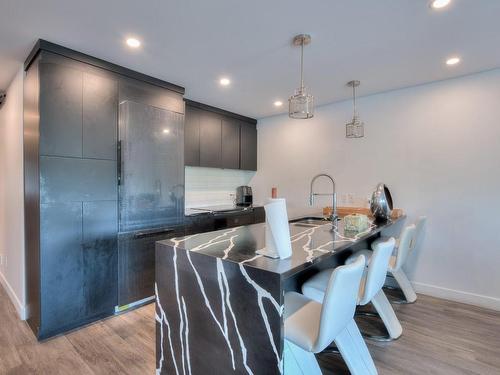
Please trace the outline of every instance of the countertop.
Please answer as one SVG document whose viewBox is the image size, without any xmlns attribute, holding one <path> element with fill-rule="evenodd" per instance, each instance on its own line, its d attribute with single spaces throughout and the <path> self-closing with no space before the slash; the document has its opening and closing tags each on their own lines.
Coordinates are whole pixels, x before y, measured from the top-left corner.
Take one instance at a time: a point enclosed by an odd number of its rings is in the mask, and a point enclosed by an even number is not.
<svg viewBox="0 0 500 375">
<path fill-rule="evenodd" d="M 219 212 L 217 209 L 221 209 L 220 214 L 243 213 L 251 211 L 255 209 L 263 206 L 256 205 L 248 206 L 249 207 L 237 206 L 222 205 L 218 206 L 211 206 L 196 208 L 185 208 L 185 217 L 189 217 L 201 215 L 213 214 L 215 212 Z"/>
<path fill-rule="evenodd" d="M 405 217 L 400 218 L 381 223 L 371 222 L 369 228 L 365 231 L 360 233 L 344 232 L 343 220 L 339 220 L 334 227 L 330 222 L 320 225 L 306 225 L 298 223 L 290 223 L 293 256 L 287 259 L 273 259 L 256 254 L 255 251 L 265 247 L 265 224 L 262 223 L 205 233 L 159 241 L 158 244 L 176 248 L 180 250 L 196 252 L 227 261 L 242 264 L 281 275 L 281 277 L 286 277 L 328 257 L 333 253 L 346 249 L 364 240 L 393 225 Z"/>
</svg>

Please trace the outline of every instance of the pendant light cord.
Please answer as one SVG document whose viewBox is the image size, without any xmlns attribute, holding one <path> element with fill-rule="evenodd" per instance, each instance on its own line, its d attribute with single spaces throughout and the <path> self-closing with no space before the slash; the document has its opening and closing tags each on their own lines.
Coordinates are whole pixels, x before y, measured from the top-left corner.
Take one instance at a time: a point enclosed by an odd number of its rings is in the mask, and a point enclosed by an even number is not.
<svg viewBox="0 0 500 375">
<path fill-rule="evenodd" d="M 356 94 L 355 89 L 356 91 L 356 86 L 357 85 L 353 84 L 353 107 L 354 111 L 353 116 L 355 119 L 357 116 L 356 99 Z"/>
<path fill-rule="evenodd" d="M 301 91 L 302 93 L 304 88 L 303 73 L 303 56 L 304 44 L 304 40 L 302 40 L 301 45 L 301 80 L 300 85 Z"/>
</svg>

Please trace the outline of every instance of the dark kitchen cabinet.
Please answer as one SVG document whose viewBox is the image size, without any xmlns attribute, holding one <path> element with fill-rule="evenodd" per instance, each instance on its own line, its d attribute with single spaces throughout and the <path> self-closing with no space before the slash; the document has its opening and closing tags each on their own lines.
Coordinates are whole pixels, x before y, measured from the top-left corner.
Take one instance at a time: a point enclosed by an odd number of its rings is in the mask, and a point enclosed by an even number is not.
<svg viewBox="0 0 500 375">
<path fill-rule="evenodd" d="M 240 130 L 240 168 L 244 170 L 248 170 L 257 171 L 257 130 L 255 125 L 249 124 L 242 124 Z"/>
<path fill-rule="evenodd" d="M 181 226 L 176 229 L 146 231 L 142 232 L 122 233 L 118 236 L 119 247 L 118 278 L 119 282 L 118 295 L 118 304 L 121 310 L 127 308 L 127 304 L 141 302 L 145 299 L 150 298 L 155 294 L 154 288 L 155 278 L 155 246 L 156 242 L 173 237 L 184 235 L 184 227 Z"/>
<path fill-rule="evenodd" d="M 91 74 L 84 74 L 83 79 L 83 105 L 85 109 L 83 113 L 83 156 L 87 158 L 116 160 L 117 133 L 116 128 L 107 124 L 117 124 L 118 121 L 116 104 L 118 100 L 118 81 L 109 79 L 106 80 Z"/>
<path fill-rule="evenodd" d="M 25 63 L 26 77 L 24 81 L 24 188 L 27 299 L 28 323 L 38 339 L 44 339 L 113 314 L 118 303 L 119 278 L 118 237 L 119 220 L 118 151 L 119 94 L 125 90 L 135 93 L 141 90 L 155 93 L 148 99 L 153 106 L 161 107 L 161 102 L 166 102 L 183 116 L 184 107 L 181 88 L 51 43 L 40 39 Z M 137 100 L 139 95 L 131 96 L 129 100 Z M 150 86 L 161 92 L 158 96 Z"/>
<path fill-rule="evenodd" d="M 185 235 L 189 235 L 230 228 L 244 225 L 248 225 L 265 222 L 265 212 L 263 206 L 255 206 L 245 211 L 235 212 L 219 212 L 199 214 L 187 216 L 184 227 Z"/>
<path fill-rule="evenodd" d="M 184 157 L 185 165 L 190 166 L 200 166 L 200 119 L 201 115 L 199 110 L 195 108 L 191 108 L 188 110 L 186 110 L 185 119 L 184 137 L 185 150 Z"/>
<path fill-rule="evenodd" d="M 155 269 L 155 242 L 164 238 L 157 236 L 142 238 L 135 238 L 133 234 L 119 234 L 119 262 L 118 266 L 119 282 L 118 304 L 122 309 L 129 304 L 154 295 Z"/>
<path fill-rule="evenodd" d="M 36 147 L 32 131 L 39 134 L 38 152 L 25 155 L 27 184 L 39 185 L 38 196 L 32 186 L 27 188 L 26 200 L 31 202 L 26 205 L 27 259 L 28 288 L 36 290 L 28 292 L 29 317 L 28 322 L 39 338 L 46 338 L 113 313 L 117 302 L 117 158 L 116 147 L 118 83 L 116 79 L 104 71 L 50 52 L 43 52 L 31 66 L 30 79 L 26 81 L 26 92 L 38 91 L 38 124 L 30 119 L 25 135 L 26 149 Z M 26 98 L 27 110 L 31 105 L 32 98 Z M 39 214 L 39 222 L 35 222 L 32 217 Z M 33 239 L 39 232 L 39 242 Z M 33 204 L 33 198 L 37 199 L 37 204 Z M 33 267 L 39 268 L 31 273 Z"/>
<path fill-rule="evenodd" d="M 221 120 L 218 115 L 207 112 L 201 114 L 200 127 L 200 167 L 221 167 L 222 137 L 222 131 Z"/>
<path fill-rule="evenodd" d="M 240 125 L 239 121 L 231 119 L 222 119 L 222 141 L 221 148 L 222 146 L 221 157 L 222 157 L 221 164 L 222 168 L 235 169 L 240 169 Z"/>
<path fill-rule="evenodd" d="M 256 120 L 203 104 L 186 100 L 185 144 L 185 165 L 218 168 L 253 170 L 257 170 L 257 139 Z"/>
<path fill-rule="evenodd" d="M 40 90 L 39 104 L 40 116 L 40 154 L 45 155 L 53 155 L 69 157 L 82 157 L 82 116 L 83 108 L 82 103 L 83 81 L 83 75 L 82 71 L 67 65 L 50 62 L 42 63 L 39 70 Z"/>
</svg>

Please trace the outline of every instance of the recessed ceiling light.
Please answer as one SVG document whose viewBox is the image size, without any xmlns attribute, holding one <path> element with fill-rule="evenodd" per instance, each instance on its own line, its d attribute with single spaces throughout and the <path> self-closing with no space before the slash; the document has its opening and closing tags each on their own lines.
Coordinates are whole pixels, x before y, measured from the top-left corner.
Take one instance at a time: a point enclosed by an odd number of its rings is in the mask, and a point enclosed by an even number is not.
<svg viewBox="0 0 500 375">
<path fill-rule="evenodd" d="M 163 133 L 167 134 L 171 132 L 170 131 L 169 129 L 165 129 L 164 128 Z"/>
<path fill-rule="evenodd" d="M 274 102 L 274 106 L 279 107 L 281 107 L 283 104 L 283 102 L 278 100 Z"/>
<path fill-rule="evenodd" d="M 454 65 L 458 64 L 461 61 L 459 57 L 452 57 L 446 60 L 446 64 L 451 66 Z"/>
<path fill-rule="evenodd" d="M 433 0 L 430 5 L 432 8 L 436 9 L 440 9 L 445 7 L 449 5 L 451 1 L 452 0 Z"/>
<path fill-rule="evenodd" d="M 138 39 L 134 38 L 128 38 L 126 41 L 127 45 L 132 48 L 136 48 L 140 47 L 141 43 Z"/>
<path fill-rule="evenodd" d="M 220 85 L 224 86 L 228 86 L 231 82 L 229 78 L 224 77 L 220 79 L 220 82 L 219 80 Z"/>
</svg>

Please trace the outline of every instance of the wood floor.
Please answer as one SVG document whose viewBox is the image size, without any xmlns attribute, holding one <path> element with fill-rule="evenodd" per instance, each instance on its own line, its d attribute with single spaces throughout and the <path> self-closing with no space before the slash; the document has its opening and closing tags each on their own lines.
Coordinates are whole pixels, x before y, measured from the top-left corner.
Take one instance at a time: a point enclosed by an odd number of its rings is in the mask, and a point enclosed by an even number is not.
<svg viewBox="0 0 500 375">
<path fill-rule="evenodd" d="M 154 305 L 149 305 L 128 313 L 101 321 L 78 330 L 42 343 L 37 342 L 26 324 L 18 319 L 16 311 L 0 285 L 0 374 L 66 374 L 155 374 Z M 401 305 L 395 307 L 404 329 L 403 336 L 397 341 L 383 344 L 370 342 L 369 347 L 380 374 L 500 374 L 500 313 L 419 295 L 419 300 L 414 305 Z M 325 374 L 349 374 L 339 355 L 328 354 L 317 356 Z"/>
</svg>

